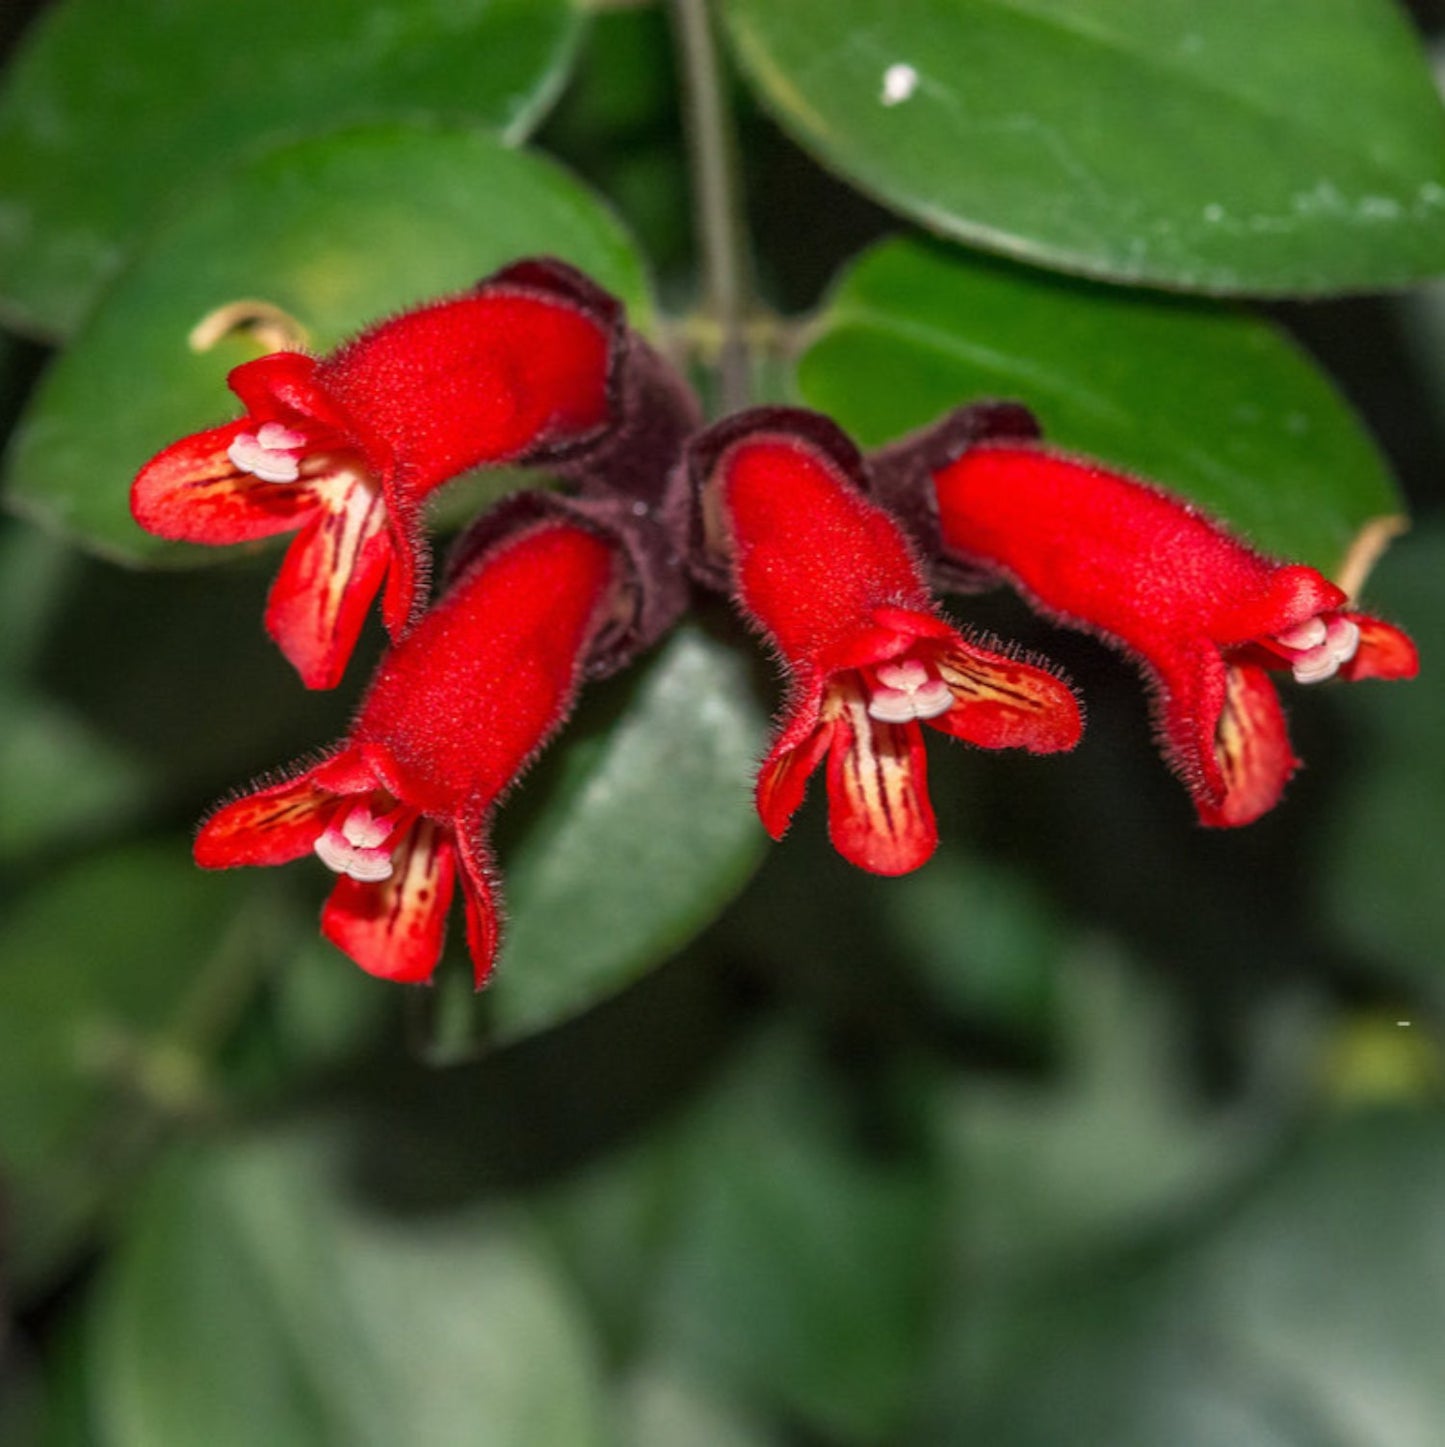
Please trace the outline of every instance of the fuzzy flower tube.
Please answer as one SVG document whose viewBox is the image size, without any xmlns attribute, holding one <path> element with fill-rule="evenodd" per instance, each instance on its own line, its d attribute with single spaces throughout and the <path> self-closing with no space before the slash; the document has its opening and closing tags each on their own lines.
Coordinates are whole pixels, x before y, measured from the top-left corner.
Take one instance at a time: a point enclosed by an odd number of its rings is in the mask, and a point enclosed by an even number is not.
<svg viewBox="0 0 1445 1447">
<path fill-rule="evenodd" d="M 235 368 L 227 380 L 246 410 L 239 420 L 181 439 L 143 467 L 132 488 L 131 509 L 139 525 L 162 537 L 205 544 L 239 543 L 297 531 L 267 601 L 267 630 L 310 688 L 329 688 L 339 682 L 373 600 L 385 581 L 382 617 L 395 639 L 418 611 L 429 560 L 421 517 L 424 498 L 451 478 L 480 464 L 563 464 L 597 442 L 610 421 L 614 375 L 627 342 L 618 302 L 560 261 L 532 260 L 508 266 L 463 295 L 422 305 L 370 328 L 325 358 L 280 351 Z"/>
<path fill-rule="evenodd" d="M 1271 673 L 1289 672 L 1297 682 L 1412 678 L 1419 668 L 1415 646 L 1399 628 L 1350 608 L 1347 595 L 1313 568 L 1277 561 L 1254 550 L 1184 500 L 1136 479 L 1035 445 L 983 445 L 970 448 L 934 474 L 938 519 L 946 560 L 1006 578 L 1043 613 L 1061 623 L 1096 633 L 1137 659 L 1154 686 L 1154 718 L 1164 756 L 1187 787 L 1203 824 L 1222 828 L 1250 823 L 1274 807 L 1297 763 Z"/>
<path fill-rule="evenodd" d="M 223 806 L 201 827 L 194 856 L 204 868 L 282 864 L 314 854 L 337 878 L 322 915 L 323 934 L 370 974 L 397 981 L 429 980 L 442 950 L 448 908 L 460 873 L 475 980 L 480 988 L 492 970 L 499 936 L 497 893 L 485 829 L 491 810 L 569 714 L 592 647 L 614 619 L 623 587 L 621 554 L 614 543 L 588 528 L 554 516 L 472 555 L 447 593 L 383 659 L 346 740 L 320 762 Z"/>
<path fill-rule="evenodd" d="M 739 610 L 774 647 L 790 679 L 784 718 L 757 780 L 756 804 L 764 826 L 774 838 L 782 837 L 804 796 L 808 779 L 826 756 L 831 840 L 846 860 L 871 872 L 896 876 L 921 866 L 937 847 L 937 827 L 927 790 L 922 724 L 984 748 L 1020 747 L 1039 754 L 1071 749 L 1081 736 L 1081 712 L 1069 684 L 1038 662 L 968 639 L 938 614 L 911 547 L 893 518 L 865 496 L 866 478 L 858 451 L 832 423 L 815 413 L 763 407 L 728 419 L 695 438 L 687 459 L 696 491 L 703 578 L 733 590 Z"/>
</svg>

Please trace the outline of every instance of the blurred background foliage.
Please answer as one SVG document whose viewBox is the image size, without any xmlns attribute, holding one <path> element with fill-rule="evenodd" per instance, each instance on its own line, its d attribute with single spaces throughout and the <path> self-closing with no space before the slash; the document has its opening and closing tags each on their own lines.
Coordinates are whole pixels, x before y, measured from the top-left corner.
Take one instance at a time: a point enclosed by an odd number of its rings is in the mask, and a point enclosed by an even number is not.
<svg viewBox="0 0 1445 1447">
<path fill-rule="evenodd" d="M 599 687 L 497 824 L 513 919 L 496 986 L 474 1001 L 459 957 L 429 991 L 371 981 L 315 936 L 320 871 L 203 875 L 189 863 L 188 830 L 224 792 L 339 735 L 355 697 L 304 695 L 259 629 L 267 557 L 205 557 L 141 536 L 125 509 L 129 477 L 156 447 L 227 414 L 224 371 L 251 353 L 242 339 L 194 356 L 185 333 L 214 304 L 259 294 L 294 311 L 321 347 L 376 316 L 534 251 L 564 254 L 625 298 L 637 323 L 705 369 L 718 330 L 701 294 L 671 6 L 540 0 L 252 0 L 54 0 L 0 11 L 0 420 L 9 435 L 0 544 L 0 1440 L 53 1447 L 369 1443 L 738 1447 L 980 1443 L 1000 1447 L 1440 1447 L 1445 1441 L 1445 683 L 1445 514 L 1440 483 L 1444 381 L 1445 127 L 1426 58 L 1445 6 L 1326 0 L 1263 7 L 1246 0 L 984 4 L 971 0 L 724 0 L 722 31 L 756 288 L 755 394 L 816 404 L 874 444 L 978 394 L 1021 397 L 1060 442 L 1148 472 L 1209 504 L 1265 545 L 1334 570 L 1364 523 L 1408 508 L 1415 522 L 1370 578 L 1368 604 L 1412 630 L 1426 663 L 1417 683 L 1293 695 L 1290 727 L 1309 765 L 1275 814 L 1239 833 L 1205 833 L 1155 753 L 1136 671 L 1086 637 L 1056 634 L 1004 596 L 964 600 L 957 614 L 1060 659 L 1087 695 L 1090 728 L 1076 756 L 1046 762 L 935 748 L 932 786 L 946 845 L 916 876 L 863 878 L 830 853 L 816 799 L 783 846 L 766 849 L 746 791 L 777 687 L 745 631 L 711 601 L 632 675 Z M 478 478 L 473 504 L 511 483 Z"/>
</svg>

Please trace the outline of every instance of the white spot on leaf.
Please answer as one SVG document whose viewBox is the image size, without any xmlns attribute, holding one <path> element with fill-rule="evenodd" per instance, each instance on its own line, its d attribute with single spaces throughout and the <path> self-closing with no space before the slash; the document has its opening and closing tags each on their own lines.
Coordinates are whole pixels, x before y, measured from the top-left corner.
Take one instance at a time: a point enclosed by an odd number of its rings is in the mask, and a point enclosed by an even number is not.
<svg viewBox="0 0 1445 1447">
<path fill-rule="evenodd" d="M 915 68 L 905 63 L 894 63 L 883 72 L 880 100 L 882 105 L 889 107 L 905 102 L 914 94 L 919 82 L 919 75 Z"/>
</svg>

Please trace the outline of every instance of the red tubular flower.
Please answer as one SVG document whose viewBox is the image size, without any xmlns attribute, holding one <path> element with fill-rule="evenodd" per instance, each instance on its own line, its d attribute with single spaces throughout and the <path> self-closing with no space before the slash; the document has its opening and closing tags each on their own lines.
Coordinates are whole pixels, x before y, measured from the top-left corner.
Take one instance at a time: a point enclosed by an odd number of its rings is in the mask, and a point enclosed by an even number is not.
<svg viewBox="0 0 1445 1447">
<path fill-rule="evenodd" d="M 323 934 L 371 974 L 408 983 L 428 980 L 441 953 L 448 908 L 459 867 L 477 986 L 490 975 L 498 938 L 498 914 L 485 828 L 493 805 L 564 719 L 572 704 L 588 652 L 617 602 L 619 557 L 613 544 L 586 528 L 550 519 L 503 541 L 469 562 L 449 592 L 382 661 L 348 738 L 317 765 L 225 805 L 204 824 L 195 843 L 195 860 L 205 868 L 285 863 L 313 852 L 340 877 L 322 913 Z"/>
<path fill-rule="evenodd" d="M 1081 734 L 1081 713 L 1069 685 L 1041 666 L 967 640 L 937 613 L 910 547 L 893 518 L 864 497 L 862 461 L 845 437 L 827 420 L 809 412 L 764 408 L 728 420 L 698 438 L 690 451 L 707 551 L 723 560 L 713 580 L 731 582 L 741 609 L 775 646 L 791 676 L 786 715 L 758 778 L 756 800 L 762 822 L 774 839 L 781 837 L 804 796 L 807 780 L 826 755 L 831 841 L 849 862 L 879 874 L 901 874 L 924 864 L 937 844 L 937 828 L 928 795 L 921 723 L 985 748 L 1020 747 L 1039 753 L 1070 749 Z"/>
<path fill-rule="evenodd" d="M 1297 681 L 1412 677 L 1418 669 L 1417 651 L 1404 632 L 1347 607 L 1347 595 L 1311 567 L 1280 563 L 1256 552 L 1182 500 L 1137 480 L 1032 446 L 982 446 L 969 449 L 934 475 L 942 539 L 951 559 L 1004 575 L 1043 612 L 1062 623 L 1096 632 L 1139 659 L 1155 686 L 1154 714 L 1164 754 L 1191 794 L 1201 821 L 1210 826 L 1243 826 L 1273 808 L 1296 766 L 1270 670 L 1290 669 Z"/>
<path fill-rule="evenodd" d="M 428 561 L 419 513 L 425 496 L 461 471 L 483 464 L 557 462 L 598 439 L 609 420 L 611 381 L 624 335 L 618 303 L 563 263 L 541 260 L 510 265 L 464 295 L 431 303 L 374 326 L 324 359 L 280 351 L 233 369 L 228 382 L 247 410 L 242 419 L 178 441 L 145 465 L 132 487 L 131 510 L 141 527 L 166 538 L 209 544 L 245 542 L 300 529 L 271 590 L 266 627 L 309 688 L 328 688 L 338 683 L 376 593 L 386 579 L 382 616 L 395 639 L 413 618 Z"/>
</svg>

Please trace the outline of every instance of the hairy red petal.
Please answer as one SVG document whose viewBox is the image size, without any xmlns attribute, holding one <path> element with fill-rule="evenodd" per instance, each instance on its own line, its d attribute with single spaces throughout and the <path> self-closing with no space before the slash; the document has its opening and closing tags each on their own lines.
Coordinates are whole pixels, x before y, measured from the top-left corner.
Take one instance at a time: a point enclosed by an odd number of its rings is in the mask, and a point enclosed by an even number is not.
<svg viewBox="0 0 1445 1447">
<path fill-rule="evenodd" d="M 832 743 L 836 723 L 817 722 L 817 711 L 815 706 L 809 712 L 810 726 L 801 733 L 790 727 L 786 727 L 760 768 L 756 786 L 755 800 L 760 819 L 768 833 L 775 840 L 782 837 L 805 796 L 808 781 Z"/>
<path fill-rule="evenodd" d="M 1214 753 L 1225 785 L 1223 797 L 1217 801 L 1197 795 L 1195 801 L 1201 822 L 1214 827 L 1231 827 L 1249 824 L 1274 807 L 1298 764 L 1289 743 L 1283 712 L 1274 686 L 1267 671 L 1254 664 L 1240 663 L 1226 666 L 1226 698 L 1215 730 Z"/>
<path fill-rule="evenodd" d="M 279 421 L 291 426 L 304 418 L 308 432 L 320 432 L 328 446 L 354 439 L 355 423 L 317 384 L 318 360 L 305 354 L 283 351 L 268 354 L 237 366 L 228 374 L 227 383 L 256 422 Z"/>
<path fill-rule="evenodd" d="M 894 725 L 871 718 L 861 689 L 848 689 L 839 693 L 842 712 L 833 730 L 827 777 L 830 811 L 830 838 L 840 854 L 856 866 L 881 875 L 901 875 L 919 867 L 929 859 L 937 846 L 937 828 L 926 785 L 926 761 L 920 725 L 915 722 Z"/>
<path fill-rule="evenodd" d="M 1347 599 L 1345 592 L 1313 568 L 1298 564 L 1270 564 L 1272 572 L 1266 585 L 1232 605 L 1227 602 L 1220 605 L 1210 623 L 1208 632 L 1213 641 L 1225 647 L 1237 646 L 1287 631 L 1321 614 L 1338 609 Z"/>
<path fill-rule="evenodd" d="M 346 876 L 338 879 L 322 914 L 322 934 L 370 974 L 398 982 L 417 983 L 429 980 L 440 957 L 445 937 L 446 918 L 455 883 L 455 851 L 449 830 L 429 819 L 418 820 L 400 841 L 393 856 L 394 875 L 380 883 L 363 883 Z"/>
<path fill-rule="evenodd" d="M 391 553 L 382 602 L 383 623 L 392 639 L 398 641 L 418 616 L 423 604 L 426 580 L 430 570 L 430 552 L 419 508 L 394 494 L 388 500 L 387 510 Z"/>
<path fill-rule="evenodd" d="M 1149 667 L 1146 674 L 1154 686 L 1153 710 L 1158 743 L 1170 765 L 1198 803 L 1205 802 L 1218 805 L 1224 798 L 1228 788 L 1215 751 L 1216 729 L 1228 695 L 1225 660 L 1217 649 L 1206 642 L 1179 649 L 1165 668 Z"/>
<path fill-rule="evenodd" d="M 1255 551 L 1181 499 L 1130 477 L 1035 447 L 983 445 L 969 450 L 934 477 L 944 545 L 961 561 L 1004 574 L 1048 616 L 1097 632 L 1139 658 L 1159 688 L 1155 709 L 1162 747 L 1209 825 L 1247 824 L 1273 806 L 1298 762 L 1291 751 L 1282 710 L 1265 668 L 1286 668 L 1304 657 L 1295 639 L 1301 626 L 1340 615 L 1361 628 L 1357 653 L 1338 668 L 1341 678 L 1410 677 L 1419 665 L 1413 645 L 1401 631 L 1364 615 L 1340 613 L 1346 594 L 1312 567 L 1278 562 Z M 1296 672 L 1306 682 L 1326 677 L 1306 660 Z"/>
<path fill-rule="evenodd" d="M 235 467 L 227 451 L 239 435 L 255 431 L 257 423 L 249 418 L 184 438 L 158 454 L 140 471 L 131 488 L 131 511 L 139 525 L 156 536 L 210 545 L 253 541 L 296 529 L 320 504 L 308 481 L 269 483 Z"/>
<path fill-rule="evenodd" d="M 739 601 L 792 662 L 820 660 L 827 650 L 847 647 L 855 637 L 877 629 L 875 610 L 888 606 L 931 614 L 931 603 L 914 557 L 901 531 L 888 514 L 866 499 L 830 458 L 803 439 L 765 431 L 734 444 L 719 460 L 717 485 L 730 536 Z"/>
<path fill-rule="evenodd" d="M 1073 690 L 1057 676 L 1041 667 L 963 642 L 931 659 L 955 700 L 954 708 L 927 721 L 943 732 L 985 748 L 1024 748 L 1036 754 L 1073 749 L 1082 735 L 1083 715 Z"/>
<path fill-rule="evenodd" d="M 385 508 L 376 489 L 359 479 L 308 524 L 289 549 L 269 595 L 265 627 L 309 689 L 330 689 L 340 681 L 392 556 Z"/>
<path fill-rule="evenodd" d="M 588 643 L 604 617 L 616 566 L 613 548 L 596 535 L 570 524 L 548 523 L 509 539 L 477 561 L 384 660 L 360 711 L 353 738 L 390 759 L 406 800 L 439 817 L 496 798 L 564 719 L 575 696 Z"/>
<path fill-rule="evenodd" d="M 343 751 L 295 777 L 261 789 L 221 807 L 204 824 L 195 841 L 194 856 L 200 866 L 213 869 L 246 865 L 263 866 L 283 864 L 308 855 L 340 796 L 365 792 L 375 787 L 376 780 L 354 752 Z"/>
<path fill-rule="evenodd" d="M 1334 607 L 1343 596 L 1311 569 L 1288 570 L 1252 550 L 1178 498 L 1132 478 L 1037 448 L 983 446 L 971 449 L 934 478 L 944 545 L 967 562 L 1002 570 L 1054 617 L 1104 632 L 1159 664 L 1180 637 L 1205 638 L 1231 645 L 1293 625 L 1316 611 L 1306 595 L 1306 574 L 1318 585 L 1316 602 Z"/>
<path fill-rule="evenodd" d="M 1413 642 L 1403 631 L 1388 623 L 1368 615 L 1346 611 L 1340 615 L 1360 628 L 1359 644 L 1355 656 L 1340 668 L 1340 676 L 1349 681 L 1368 679 L 1392 680 L 1413 678 L 1418 675 L 1419 664 L 1418 650 Z"/>
<path fill-rule="evenodd" d="M 518 460 L 589 438 L 608 421 L 612 332 L 597 319 L 569 303 L 513 289 L 483 285 L 477 292 L 424 306 L 370 329 L 318 365 L 316 383 L 365 429 L 362 441 L 378 470 L 397 473 L 419 495 L 476 465 Z"/>
<path fill-rule="evenodd" d="M 501 915 L 497 889 L 494 883 L 495 871 L 485 835 L 485 809 L 474 809 L 458 826 L 455 836 L 462 880 L 468 942 L 473 965 L 474 986 L 479 990 L 488 982 L 495 964 L 501 936 Z"/>
<path fill-rule="evenodd" d="M 822 675 L 829 675 L 846 670 L 864 668 L 892 660 L 910 651 L 919 640 L 955 641 L 958 637 L 957 630 L 937 615 L 920 609 L 886 606 L 872 609 L 856 630 L 840 637 L 808 661 L 808 665 Z"/>
</svg>

